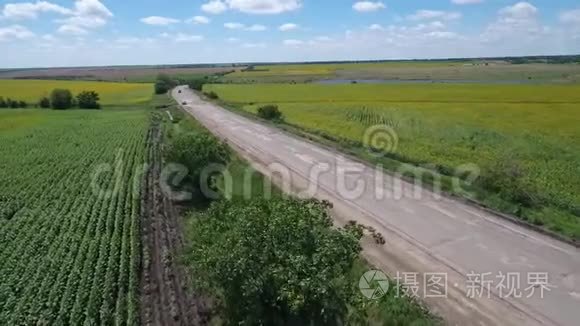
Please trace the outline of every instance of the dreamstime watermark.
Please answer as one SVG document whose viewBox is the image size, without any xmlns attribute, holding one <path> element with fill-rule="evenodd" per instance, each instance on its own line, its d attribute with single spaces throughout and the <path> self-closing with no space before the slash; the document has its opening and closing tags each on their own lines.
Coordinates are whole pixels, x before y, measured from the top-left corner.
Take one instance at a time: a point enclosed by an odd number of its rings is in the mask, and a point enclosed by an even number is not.
<svg viewBox="0 0 580 326">
<path fill-rule="evenodd" d="M 252 199 L 259 190 L 260 197 L 268 199 L 273 197 L 276 187 L 286 194 L 294 194 L 301 198 L 309 198 L 316 197 L 324 192 L 335 194 L 338 199 L 348 200 L 371 199 L 375 201 L 411 199 L 415 200 L 426 199 L 441 200 L 446 192 L 469 195 L 471 187 L 480 175 L 480 168 L 474 164 L 461 165 L 453 169 L 447 169 L 445 174 L 439 173 L 436 165 L 414 165 L 402 163 L 395 168 L 386 169 L 379 163 L 374 166 L 357 162 L 340 155 L 322 155 L 317 151 L 302 152 L 296 151 L 292 162 L 274 162 L 260 166 L 262 173 L 249 166 L 241 173 L 237 170 L 234 176 L 228 165 L 212 164 L 196 170 L 194 174 L 183 164 L 168 162 L 162 166 L 150 166 L 146 164 L 135 167 L 135 171 L 128 171 L 126 153 L 122 150 L 118 150 L 115 156 L 114 162 L 101 164 L 96 167 L 91 179 L 91 184 L 94 194 L 110 197 L 125 187 L 125 182 L 133 182 L 135 188 L 149 169 L 158 169 L 153 173 L 164 195 L 173 201 L 185 201 L 193 199 L 194 191 L 201 192 L 207 199 L 231 198 L 236 190 L 236 195 L 246 199 Z M 388 126 L 381 125 L 371 127 L 365 132 L 363 142 L 366 149 L 373 155 L 395 154 L 399 147 L 399 138 L 394 129 Z M 256 184 L 256 175 L 264 174 L 263 184 Z M 129 174 L 134 176 L 133 180 L 127 180 Z M 190 187 L 184 186 L 189 183 Z"/>
<path fill-rule="evenodd" d="M 397 151 L 399 144 L 399 137 L 395 129 L 389 126 L 385 125 L 375 125 L 366 129 L 363 136 L 363 144 L 369 153 L 376 156 L 382 156 L 387 154 L 394 153 Z"/>
<path fill-rule="evenodd" d="M 275 187 L 287 194 L 294 194 L 302 199 L 316 197 L 324 192 L 336 193 L 338 199 L 347 200 L 355 200 L 365 197 L 376 201 L 412 199 L 417 200 L 429 198 L 435 200 L 442 200 L 444 191 L 449 191 L 449 185 L 454 193 L 469 193 L 469 186 L 477 179 L 479 172 L 476 166 L 465 165 L 457 168 L 457 174 L 462 174 L 464 178 L 452 177 L 451 182 L 443 183 L 446 177 L 429 168 L 402 164 L 393 172 L 386 173 L 381 165 L 370 167 L 366 165 L 338 159 L 332 162 L 314 162 L 304 171 L 289 167 L 279 162 L 275 162 L 265 165 L 262 174 L 251 167 L 245 168 L 240 175 L 238 170 L 235 177 L 227 164 L 210 164 L 202 169 L 194 177 L 198 180 L 192 186 L 200 191 L 206 198 L 217 199 L 224 195 L 228 199 L 233 193 L 234 189 L 241 189 L 241 198 L 250 199 L 260 190 L 262 197 L 268 199 L 273 197 Z M 112 163 L 99 164 L 92 173 L 91 186 L 95 195 L 109 197 L 117 194 L 119 190 L 125 188 L 125 182 L 138 183 L 151 166 L 145 164 L 135 167 L 135 171 L 127 171 L 124 160 L 120 159 Z M 158 182 L 165 196 L 174 201 L 186 201 L 192 199 L 193 194 L 192 189 L 183 186 L 191 181 L 190 171 L 185 165 L 177 163 L 167 163 L 158 173 Z M 255 178 L 260 175 L 264 176 L 262 184 L 255 184 Z M 127 180 L 130 172 L 135 180 Z M 447 188 L 442 187 L 445 183 Z"/>
</svg>

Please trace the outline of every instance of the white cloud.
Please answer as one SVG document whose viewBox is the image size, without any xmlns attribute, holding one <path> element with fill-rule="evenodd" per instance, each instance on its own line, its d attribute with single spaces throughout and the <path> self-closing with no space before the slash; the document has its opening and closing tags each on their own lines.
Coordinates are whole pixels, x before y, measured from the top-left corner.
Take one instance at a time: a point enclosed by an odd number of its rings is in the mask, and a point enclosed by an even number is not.
<svg viewBox="0 0 580 326">
<path fill-rule="evenodd" d="M 98 0 L 77 0 L 75 3 L 75 8 L 71 17 L 57 21 L 63 23 L 58 30 L 59 33 L 76 35 L 80 35 L 88 33 L 88 29 L 97 28 L 106 25 L 108 20 L 114 16 L 112 12 Z"/>
<path fill-rule="evenodd" d="M 284 24 L 279 26 L 279 30 L 282 31 L 288 31 L 295 30 L 299 28 L 299 25 L 292 23 L 286 23 Z"/>
<path fill-rule="evenodd" d="M 226 4 L 220 0 L 212 0 L 207 3 L 203 4 L 201 7 L 202 11 L 212 14 L 219 14 L 225 12 L 228 8 Z"/>
<path fill-rule="evenodd" d="M 288 39 L 283 41 L 283 44 L 287 46 L 299 46 L 304 44 L 304 42 L 300 40 L 290 39 Z"/>
<path fill-rule="evenodd" d="M 424 24 L 419 24 L 413 27 L 412 26 L 412 30 L 423 32 L 430 31 L 437 31 L 442 30 L 446 28 L 445 24 L 439 21 L 435 21 Z"/>
<path fill-rule="evenodd" d="M 454 39 L 459 37 L 459 35 L 458 34 L 454 32 L 444 31 L 435 31 L 425 34 L 429 37 L 430 37 L 438 39 Z"/>
<path fill-rule="evenodd" d="M 329 42 L 333 40 L 331 37 L 327 36 L 319 36 L 314 38 L 314 41 L 323 42 Z"/>
<path fill-rule="evenodd" d="M 157 16 L 148 16 L 150 17 L 141 18 L 140 21 L 145 24 L 156 26 L 165 26 L 178 23 L 181 22 L 178 20 L 173 18 Z"/>
<path fill-rule="evenodd" d="M 245 24 L 234 22 L 229 22 L 224 24 L 224 27 L 228 29 L 238 30 L 255 31 L 263 31 L 267 30 L 267 27 L 263 25 L 257 24 L 249 25 L 251 26 L 246 26 Z"/>
<path fill-rule="evenodd" d="M 55 36 L 51 34 L 46 34 L 41 37 L 42 39 L 43 40 L 49 42 L 55 42 L 57 40 Z"/>
<path fill-rule="evenodd" d="M 245 30 L 250 31 L 263 31 L 267 30 L 267 27 L 263 25 L 258 24 L 254 24 L 254 25 L 249 26 L 245 28 Z"/>
<path fill-rule="evenodd" d="M 224 24 L 224 27 L 228 29 L 241 29 L 245 28 L 245 25 L 240 23 L 229 22 Z"/>
<path fill-rule="evenodd" d="M 64 25 L 68 25 L 73 26 L 84 28 L 97 28 L 106 25 L 107 19 L 101 17 L 93 16 L 74 16 L 67 19 L 61 20 L 59 21 L 64 23 Z"/>
<path fill-rule="evenodd" d="M 379 1 L 375 2 L 369 1 L 360 1 L 355 3 L 352 7 L 355 11 L 362 12 L 372 12 L 377 11 L 383 9 L 387 8 L 386 7 L 384 3 Z"/>
<path fill-rule="evenodd" d="M 265 48 L 268 46 L 264 43 L 244 43 L 243 42 L 242 47 L 247 48 Z"/>
<path fill-rule="evenodd" d="M 72 10 L 66 8 L 46 1 L 38 1 L 35 3 L 14 3 L 6 4 L 3 9 L 2 13 L 2 17 L 10 19 L 34 19 L 38 17 L 39 13 L 55 13 L 64 15 L 68 15 L 72 14 Z"/>
<path fill-rule="evenodd" d="M 155 39 L 154 38 L 150 38 L 130 37 L 120 37 L 115 40 L 115 43 L 131 45 L 135 45 L 146 44 L 155 43 Z"/>
<path fill-rule="evenodd" d="M 143 38 L 139 37 L 120 37 L 114 40 L 114 44 L 106 44 L 110 47 L 117 49 L 133 49 L 136 47 L 145 47 L 150 46 L 156 44 L 157 40 L 154 38 L 147 37 Z"/>
<path fill-rule="evenodd" d="M 225 0 L 228 5 L 230 9 L 237 10 L 241 12 L 253 14 L 279 14 L 284 12 L 293 11 L 299 9 L 302 5 L 301 0 Z"/>
<path fill-rule="evenodd" d="M 35 34 L 25 27 L 20 25 L 10 25 L 12 26 L 4 27 L 0 28 L 0 41 L 5 41 L 17 39 L 17 40 L 31 38 L 35 36 Z"/>
<path fill-rule="evenodd" d="M 83 35 L 88 34 L 88 31 L 85 29 L 76 25 L 72 25 L 66 24 L 59 27 L 58 32 L 62 34 L 77 35 Z"/>
<path fill-rule="evenodd" d="M 195 16 L 188 20 L 187 21 L 188 23 L 199 24 L 208 24 L 212 21 L 207 17 L 203 16 Z"/>
<path fill-rule="evenodd" d="M 40 42 L 34 44 L 37 46 L 44 49 L 49 49 L 54 48 L 59 41 L 54 35 L 50 34 L 45 34 L 41 36 L 40 37 Z"/>
<path fill-rule="evenodd" d="M 231 43 L 235 43 L 240 42 L 240 39 L 239 38 L 231 37 L 226 40 L 226 41 Z"/>
<path fill-rule="evenodd" d="M 212 14 L 219 14 L 224 12 L 229 9 L 251 14 L 279 14 L 285 12 L 297 10 L 302 7 L 302 0 L 212 0 L 202 5 L 202 10 Z"/>
<path fill-rule="evenodd" d="M 77 0 L 75 3 L 75 15 L 82 16 L 108 17 L 113 17 L 112 12 L 104 5 L 98 0 Z"/>
<path fill-rule="evenodd" d="M 452 2 L 453 3 L 459 5 L 464 5 L 477 4 L 482 3 L 485 1 L 483 0 L 451 0 Z"/>
<path fill-rule="evenodd" d="M 454 20 L 462 18 L 462 14 L 458 12 L 451 12 L 432 10 L 418 10 L 412 15 L 408 16 L 409 20 L 417 21 L 426 20 L 438 19 L 445 20 Z"/>
<path fill-rule="evenodd" d="M 563 12 L 560 16 L 560 21 L 567 24 L 579 24 L 580 26 L 580 9 L 576 9 L 578 10 L 574 10 Z"/>
<path fill-rule="evenodd" d="M 498 16 L 496 20 L 487 26 L 482 35 L 483 40 L 487 42 L 491 42 L 509 39 L 530 40 L 549 33 L 549 29 L 541 24 L 537 17 L 539 12 L 537 8 L 529 3 L 525 2 L 520 2 L 511 6 L 505 7 L 498 12 Z"/>
<path fill-rule="evenodd" d="M 373 24 L 368 27 L 370 29 L 368 30 L 379 31 L 383 31 L 384 29 L 384 27 L 382 25 L 378 24 Z"/>
<path fill-rule="evenodd" d="M 181 33 L 178 33 L 175 38 L 175 42 L 199 42 L 204 40 L 204 37 L 200 35 L 193 35 Z"/>
<path fill-rule="evenodd" d="M 527 2 L 519 2 L 514 5 L 506 7 L 500 10 L 500 15 L 508 18 L 519 19 L 528 19 L 532 18 L 536 16 L 538 12 L 537 8 L 531 4 Z"/>
</svg>

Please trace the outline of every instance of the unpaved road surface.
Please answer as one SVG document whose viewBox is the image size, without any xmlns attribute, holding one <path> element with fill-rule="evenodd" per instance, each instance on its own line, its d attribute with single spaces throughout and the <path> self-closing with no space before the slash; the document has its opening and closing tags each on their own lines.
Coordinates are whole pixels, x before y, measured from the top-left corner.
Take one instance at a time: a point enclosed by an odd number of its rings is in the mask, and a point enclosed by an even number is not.
<svg viewBox="0 0 580 326">
<path fill-rule="evenodd" d="M 482 210 L 452 199 L 438 198 L 428 191 L 419 197 L 407 196 L 376 199 L 379 191 L 394 192 L 399 180 L 385 175 L 387 182 L 379 187 L 375 179 L 376 170 L 330 150 L 251 120 L 204 101 L 187 88 L 181 87 L 173 91 L 174 98 L 180 103 L 186 102 L 183 108 L 218 136 L 226 141 L 264 173 L 282 169 L 287 172 L 272 174 L 273 178 L 282 180 L 278 176 L 288 172 L 294 192 L 309 185 L 308 179 L 317 179 L 314 197 L 333 201 L 337 225 L 352 220 L 374 227 L 385 236 L 386 244 L 382 247 L 370 241 L 363 243 L 365 257 L 374 265 L 391 274 L 418 272 L 419 295 L 434 312 L 442 316 L 449 325 L 578 325 L 580 321 L 580 250 L 497 217 Z M 447 290 L 444 297 L 434 297 L 430 287 L 429 274 L 434 272 L 447 274 Z M 357 181 L 364 181 L 364 190 L 360 195 L 350 196 L 340 189 L 354 189 Z M 534 274 L 548 275 L 548 282 L 533 280 Z M 327 164 L 331 170 L 321 173 L 313 173 L 322 164 Z M 500 278 L 510 272 L 511 285 Z M 541 284 L 545 283 L 549 287 L 540 298 Z M 400 181 L 404 189 L 412 189 L 411 185 Z M 346 174 L 342 172 L 355 169 L 360 172 Z"/>
<path fill-rule="evenodd" d="M 158 121 L 154 121 L 148 135 L 149 159 L 149 166 L 143 180 L 145 190 L 141 197 L 142 241 L 143 252 L 140 301 L 141 325 L 163 326 L 176 325 L 206 325 L 208 313 L 206 301 L 187 290 L 190 284 L 189 274 L 178 260 L 183 245 L 181 221 L 171 202 L 164 194 L 160 186 L 160 175 L 162 166 L 161 149 L 163 142 L 163 134 Z"/>
</svg>

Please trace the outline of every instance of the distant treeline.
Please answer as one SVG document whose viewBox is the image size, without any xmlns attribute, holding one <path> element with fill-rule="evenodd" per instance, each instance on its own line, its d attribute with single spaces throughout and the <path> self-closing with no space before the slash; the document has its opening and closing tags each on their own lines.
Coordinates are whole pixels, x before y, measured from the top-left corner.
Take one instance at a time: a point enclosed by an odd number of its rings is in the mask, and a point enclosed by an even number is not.
<svg viewBox="0 0 580 326">
<path fill-rule="evenodd" d="M 249 62 L 227 63 L 201 64 L 183 64 L 161 65 L 151 65 L 129 66 L 125 65 L 113 66 L 96 66 L 74 67 L 46 68 L 26 68 L 0 69 L 0 73 L 27 71 L 41 69 L 120 69 L 124 68 L 131 69 L 175 69 L 198 68 L 213 68 L 257 66 L 264 65 L 282 65 L 299 64 L 303 65 L 328 64 L 376 63 L 401 62 L 470 62 L 480 60 L 490 60 L 505 61 L 516 64 L 525 63 L 552 63 L 556 64 L 571 63 L 580 63 L 580 55 L 549 55 L 545 56 L 497 57 L 450 58 L 436 59 L 391 59 L 369 60 L 322 61 L 290 62 Z"/>
<path fill-rule="evenodd" d="M 10 98 L 4 99 L 4 97 L 0 96 L 0 108 L 24 108 L 28 107 L 28 103 L 22 100 L 14 100 Z"/>
<path fill-rule="evenodd" d="M 551 56 L 534 56 L 512 57 L 490 57 L 468 58 L 455 58 L 433 59 L 412 59 L 390 60 L 360 60 L 338 61 L 319 61 L 297 62 L 256 62 L 239 64 L 243 66 L 248 66 L 247 71 L 252 69 L 249 67 L 256 66 L 267 65 L 271 66 L 280 65 L 290 65 L 294 64 L 307 65 L 330 64 L 345 64 L 368 63 L 410 62 L 468 62 L 485 60 L 490 61 L 506 61 L 512 63 L 580 63 L 580 55 L 555 55 Z"/>
<path fill-rule="evenodd" d="M 101 109 L 99 94 L 94 91 L 82 91 L 75 97 L 69 89 L 54 89 L 51 93 L 49 97 L 45 96 L 40 98 L 38 102 L 33 105 L 36 108 L 40 108 L 47 109 L 51 108 L 57 110 L 64 110 L 76 107 L 83 109 Z M 20 108 L 26 108 L 30 106 L 26 101 L 18 100 L 13 100 L 9 98 L 5 99 L 0 95 L 0 108 L 11 108 L 15 109 Z"/>
<path fill-rule="evenodd" d="M 98 77 L 93 75 L 65 75 L 53 76 L 42 75 L 38 76 L 17 76 L 10 79 L 21 80 L 83 80 L 94 79 L 94 80 L 98 79 Z"/>
<path fill-rule="evenodd" d="M 513 64 L 537 63 L 559 64 L 576 63 L 580 63 L 580 55 L 576 55 L 572 56 L 534 56 L 526 57 L 506 58 L 502 59 Z"/>
<path fill-rule="evenodd" d="M 187 85 L 193 90 L 202 91 L 204 84 L 213 83 L 211 84 L 219 83 L 219 77 L 225 74 L 223 73 L 219 73 L 211 76 L 205 76 L 197 78 L 187 78 L 173 77 L 166 74 L 159 74 L 154 85 L 155 94 L 164 94 L 173 88 L 179 85 Z"/>
</svg>

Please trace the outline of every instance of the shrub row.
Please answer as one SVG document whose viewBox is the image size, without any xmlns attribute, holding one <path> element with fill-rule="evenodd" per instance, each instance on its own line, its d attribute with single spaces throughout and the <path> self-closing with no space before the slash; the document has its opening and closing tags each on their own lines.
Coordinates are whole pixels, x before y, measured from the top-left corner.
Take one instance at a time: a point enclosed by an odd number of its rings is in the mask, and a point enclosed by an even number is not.
<svg viewBox="0 0 580 326">
<path fill-rule="evenodd" d="M 83 91 L 74 97 L 71 91 L 67 89 L 54 89 L 51 93 L 50 98 L 44 97 L 39 101 L 39 106 L 42 108 L 52 108 L 58 110 L 63 110 L 72 108 L 76 106 L 82 109 L 99 109 L 102 107 L 99 103 L 100 98 L 98 93 L 94 91 Z"/>
<path fill-rule="evenodd" d="M 28 106 L 27 102 L 20 100 L 13 100 L 9 98 L 6 99 L 6 100 L 2 97 L 0 95 L 0 108 L 24 108 L 28 107 Z"/>
</svg>

